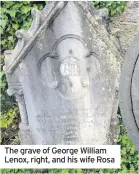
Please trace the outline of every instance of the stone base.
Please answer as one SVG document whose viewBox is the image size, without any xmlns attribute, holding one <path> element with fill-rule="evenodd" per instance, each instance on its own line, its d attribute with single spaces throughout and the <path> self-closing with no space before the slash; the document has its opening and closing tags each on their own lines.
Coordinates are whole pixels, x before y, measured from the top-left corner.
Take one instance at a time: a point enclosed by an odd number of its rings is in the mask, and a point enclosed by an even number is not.
<svg viewBox="0 0 139 174">
<path fill-rule="evenodd" d="M 20 123 L 19 126 L 20 129 L 18 135 L 19 133 L 20 144 L 25 145 L 32 145 L 32 143 L 31 132 L 30 132 L 28 124 Z"/>
<path fill-rule="evenodd" d="M 118 119 L 119 115 L 117 113 L 117 117 L 113 118 L 112 117 L 111 123 L 109 137 L 111 143 L 109 144 L 117 144 L 117 141 L 120 133 L 120 129 L 119 118 Z"/>
</svg>

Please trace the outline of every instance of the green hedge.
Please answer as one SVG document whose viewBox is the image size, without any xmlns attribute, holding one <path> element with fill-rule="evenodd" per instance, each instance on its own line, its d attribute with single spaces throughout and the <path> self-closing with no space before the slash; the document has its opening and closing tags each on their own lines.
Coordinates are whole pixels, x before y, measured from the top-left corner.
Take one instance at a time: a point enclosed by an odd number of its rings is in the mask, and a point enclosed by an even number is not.
<svg viewBox="0 0 139 174">
<path fill-rule="evenodd" d="M 109 12 L 109 16 L 112 17 L 117 14 L 119 14 L 123 13 L 126 7 L 126 2 L 124 1 L 93 1 L 93 5 L 98 9 L 103 8 L 107 8 Z"/>
<path fill-rule="evenodd" d="M 30 2 L 24 1 L 19 2 L 7 1 L 0 2 L 2 6 L 1 9 L 1 14 L 2 22 L 0 28 L 2 42 L 1 40 L 1 48 L 2 52 L 1 59 L 1 69 L 4 64 L 4 59 L 3 52 L 8 49 L 9 50 L 14 48 L 16 42 L 16 38 L 14 35 L 16 30 L 23 28 L 24 29 L 28 29 L 31 24 L 32 20 L 30 12 L 33 7 L 37 9 L 42 10 L 47 2 L 43 1 Z M 134 146 L 127 135 L 126 136 L 126 131 L 122 123 L 122 121 L 120 118 L 120 123 L 121 130 L 118 142 L 121 146 L 121 169 L 102 169 L 98 170 L 92 169 L 85 170 L 79 169 L 78 170 L 72 169 L 71 170 L 67 169 L 49 169 L 47 173 L 63 174 L 76 173 L 80 174 L 84 173 L 97 173 L 101 174 L 104 173 L 108 174 L 109 173 L 131 174 L 135 174 L 139 173 L 139 156 Z M 18 131 L 18 123 L 20 120 L 18 108 L 14 99 L 9 97 L 6 93 L 7 85 L 6 79 L 3 71 L 1 70 L 0 74 L 1 86 L 1 91 L 2 113 L 0 121 L 1 128 L 2 130 L 2 134 L 0 138 L 1 143 L 6 144 L 18 144 L 19 142 L 17 133 Z M 97 9 L 102 8 L 108 8 L 110 17 L 118 13 L 122 13 L 124 11 L 126 4 L 125 2 L 111 1 L 107 2 L 107 1 L 98 2 L 100 1 L 92 1 L 93 4 Z M 4 169 L 0 171 L 3 173 L 40 173 L 40 171 L 33 169 Z M 6 137 L 7 133 L 10 136 Z"/>
</svg>

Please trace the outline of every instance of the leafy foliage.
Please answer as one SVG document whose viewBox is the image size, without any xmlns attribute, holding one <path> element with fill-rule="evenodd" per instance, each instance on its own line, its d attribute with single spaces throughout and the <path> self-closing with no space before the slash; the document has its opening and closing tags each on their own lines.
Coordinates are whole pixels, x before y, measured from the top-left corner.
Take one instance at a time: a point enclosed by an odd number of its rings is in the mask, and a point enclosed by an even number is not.
<svg viewBox="0 0 139 174">
<path fill-rule="evenodd" d="M 5 1 L 1 2 L 2 7 L 1 10 L 1 14 L 2 22 L 0 27 L 1 39 L 2 39 L 1 44 L 2 55 L 1 56 L 1 69 L 4 63 L 4 59 L 3 52 L 7 49 L 13 49 L 16 43 L 16 39 L 14 35 L 15 31 L 22 28 L 27 30 L 30 26 L 32 21 L 30 13 L 31 9 L 35 8 L 41 10 L 47 2 L 43 1 L 35 1 L 37 2 L 29 1 L 31 2 L 25 1 L 16 2 L 12 1 Z M 107 174 L 111 173 L 128 174 L 135 174 L 139 173 L 139 156 L 134 146 L 127 135 L 124 127 L 121 120 L 120 128 L 121 126 L 121 132 L 117 143 L 121 145 L 121 169 L 88 169 L 84 170 L 80 169 L 48 169 L 48 171 L 43 173 L 56 174 L 87 174 L 96 173 L 101 174 L 105 173 Z M 0 138 L 0 142 L 3 144 L 19 144 L 19 140 L 17 135 L 18 125 L 20 121 L 19 112 L 17 107 L 12 105 L 16 102 L 12 99 L 14 98 L 9 98 L 6 93 L 7 85 L 4 73 L 2 70 L 0 73 L 0 85 L 2 93 L 1 95 L 2 109 L 3 112 L 1 116 L 0 123 L 2 134 Z M 117 13 L 121 14 L 124 10 L 126 6 L 126 2 L 120 1 L 93 1 L 93 4 L 97 9 L 102 8 L 107 8 L 111 17 Z M 3 174 L 12 173 L 29 173 L 27 174 L 36 173 L 41 173 L 41 171 L 34 169 L 2 169 L 1 172 Z"/>
<path fill-rule="evenodd" d="M 123 13 L 126 7 L 126 1 L 92 1 L 93 4 L 97 9 L 106 8 L 110 11 L 109 12 L 110 17 L 114 16 L 114 15 Z"/>
<path fill-rule="evenodd" d="M 0 118 L 0 127 L 2 134 L 0 136 L 0 143 L 5 145 L 8 144 L 19 144 L 18 136 L 17 134 L 18 128 L 18 124 L 20 120 L 18 108 L 16 107 L 12 107 L 14 108 L 10 108 L 7 113 L 3 113 Z"/>
</svg>

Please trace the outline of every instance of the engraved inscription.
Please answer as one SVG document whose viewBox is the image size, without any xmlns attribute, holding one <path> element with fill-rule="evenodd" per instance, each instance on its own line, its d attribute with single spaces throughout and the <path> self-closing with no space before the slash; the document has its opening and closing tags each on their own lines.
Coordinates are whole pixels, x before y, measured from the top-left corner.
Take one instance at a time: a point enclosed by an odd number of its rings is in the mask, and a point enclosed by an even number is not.
<svg viewBox="0 0 139 174">
<path fill-rule="evenodd" d="M 80 72 L 80 68 L 78 64 L 78 60 L 77 59 L 72 57 L 67 57 L 69 58 L 64 59 L 63 63 L 62 61 L 60 68 L 60 71 L 63 76 L 79 76 Z"/>
<path fill-rule="evenodd" d="M 94 110 L 92 109 L 72 109 L 69 111 L 61 111 L 57 109 L 58 110 L 53 110 L 53 112 L 47 113 L 41 116 L 42 115 L 38 115 L 37 114 L 36 119 L 40 126 L 36 128 L 37 131 L 43 134 L 48 134 L 50 131 L 52 135 L 59 136 L 61 137 L 61 143 L 64 142 L 67 144 L 75 144 L 83 137 L 81 129 L 87 126 L 89 128 L 93 131 L 94 118 L 93 116 Z M 55 114 L 57 114 L 57 117 L 55 117 Z M 44 143 L 45 145 L 45 142 Z"/>
</svg>

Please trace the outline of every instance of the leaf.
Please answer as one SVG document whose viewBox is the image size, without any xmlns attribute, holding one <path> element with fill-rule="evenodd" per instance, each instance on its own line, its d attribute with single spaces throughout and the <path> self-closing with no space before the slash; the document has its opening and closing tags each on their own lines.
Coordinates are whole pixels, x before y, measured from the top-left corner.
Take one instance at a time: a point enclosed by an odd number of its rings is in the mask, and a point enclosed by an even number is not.
<svg viewBox="0 0 139 174">
<path fill-rule="evenodd" d="M 24 29 L 28 29 L 30 27 L 31 23 L 32 22 L 25 22 L 25 24 L 23 26 Z"/>
<path fill-rule="evenodd" d="M 12 26 L 16 31 L 19 27 L 20 26 L 16 23 L 13 23 Z"/>
<path fill-rule="evenodd" d="M 15 3 L 12 7 L 13 9 L 18 10 L 19 10 L 20 7 L 24 5 L 23 4 L 22 2 L 17 2 L 19 3 Z"/>
<path fill-rule="evenodd" d="M 22 6 L 21 11 L 22 9 L 22 12 L 26 14 L 27 13 L 31 10 L 30 6 Z"/>
<path fill-rule="evenodd" d="M 7 10 L 7 13 L 12 17 L 10 18 L 14 18 L 16 13 L 16 10 L 12 9 L 14 10 Z"/>
<path fill-rule="evenodd" d="M 11 1 L 7 1 L 6 3 L 5 1 L 5 6 L 7 9 L 11 7 L 11 6 L 15 3 Z"/>
<path fill-rule="evenodd" d="M 2 40 L 1 43 L 3 46 L 6 42 L 6 40 Z"/>
<path fill-rule="evenodd" d="M 13 36 L 9 36 L 8 39 L 9 41 L 13 41 Z"/>
<path fill-rule="evenodd" d="M 5 71 L 1 71 L 0 74 L 0 80 L 2 78 L 5 73 L 3 72 Z"/>
<path fill-rule="evenodd" d="M 1 21 L 1 25 L 3 29 L 4 29 L 7 23 L 7 21 L 3 19 Z"/>
<path fill-rule="evenodd" d="M 38 7 L 35 3 L 33 6 L 33 9 L 38 9 Z"/>
<path fill-rule="evenodd" d="M 4 28 L 0 27 L 0 32 L 1 36 L 3 33 L 3 29 Z"/>
</svg>

